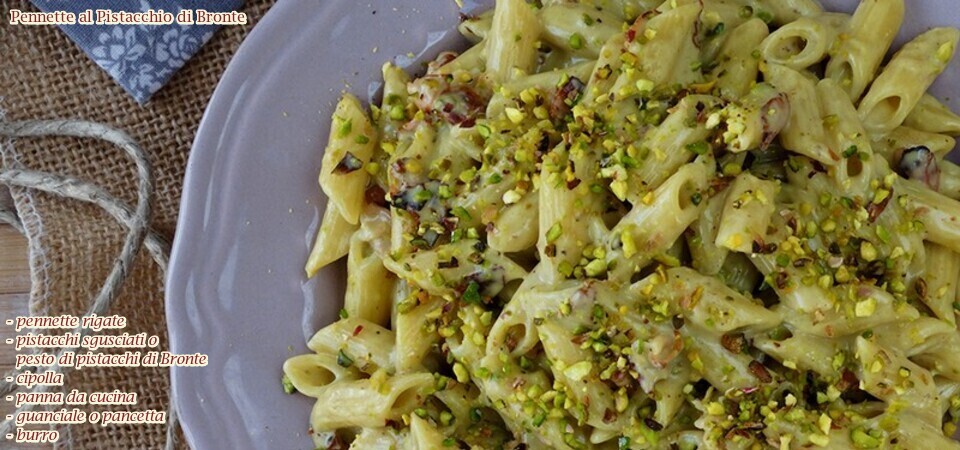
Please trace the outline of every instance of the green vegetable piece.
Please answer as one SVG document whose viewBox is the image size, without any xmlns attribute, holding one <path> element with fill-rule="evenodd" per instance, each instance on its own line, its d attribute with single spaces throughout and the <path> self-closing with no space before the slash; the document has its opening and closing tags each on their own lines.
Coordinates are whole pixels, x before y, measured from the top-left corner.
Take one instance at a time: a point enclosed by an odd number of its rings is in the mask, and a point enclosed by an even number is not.
<svg viewBox="0 0 960 450">
<path fill-rule="evenodd" d="M 855 428 L 851 433 L 851 439 L 855 447 L 861 449 L 879 448 L 882 442 L 880 439 L 879 439 L 869 435 L 863 428 Z"/>
<path fill-rule="evenodd" d="M 346 368 L 350 367 L 354 364 L 354 360 L 347 356 L 343 350 L 339 350 L 337 357 L 337 364 L 341 366 Z"/>
<path fill-rule="evenodd" d="M 281 379 L 283 389 L 286 394 L 292 394 L 297 391 L 295 387 L 289 378 L 285 373 Z"/>
<path fill-rule="evenodd" d="M 548 231 L 546 235 L 547 241 L 549 243 L 556 241 L 562 234 L 563 231 L 562 226 L 559 222 L 553 225 Z"/>
<path fill-rule="evenodd" d="M 704 141 L 700 141 L 686 145 L 686 149 L 698 155 L 704 155 L 711 149 L 708 143 Z"/>
<path fill-rule="evenodd" d="M 578 33 L 575 33 L 570 36 L 569 40 L 569 44 L 573 49 L 578 50 L 583 48 L 584 44 L 584 40 L 583 36 Z"/>
<path fill-rule="evenodd" d="M 712 38 L 717 36 L 723 33 L 725 29 L 725 24 L 722 22 L 720 22 L 707 32 L 707 36 L 708 38 Z"/>
<path fill-rule="evenodd" d="M 392 120 L 404 120 L 406 117 L 406 113 L 402 105 L 397 104 L 391 107 L 390 111 L 389 116 Z"/>
<path fill-rule="evenodd" d="M 462 295 L 462 300 L 467 303 L 474 304 L 480 303 L 481 297 L 479 290 L 480 287 L 478 283 L 472 280 L 467 286 Z"/>
<path fill-rule="evenodd" d="M 348 136 L 352 130 L 352 120 L 341 121 L 337 133 L 338 137 L 342 138 Z"/>
</svg>

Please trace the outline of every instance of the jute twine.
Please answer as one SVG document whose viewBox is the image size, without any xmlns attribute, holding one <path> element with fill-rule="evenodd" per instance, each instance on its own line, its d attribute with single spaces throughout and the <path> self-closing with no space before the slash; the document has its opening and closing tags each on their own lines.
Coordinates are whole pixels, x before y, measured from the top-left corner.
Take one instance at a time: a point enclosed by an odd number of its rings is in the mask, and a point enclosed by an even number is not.
<svg viewBox="0 0 960 450">
<path fill-rule="evenodd" d="M 175 227 L 187 156 L 202 114 L 216 84 L 244 36 L 265 13 L 273 0 L 247 0 L 244 9 L 250 19 L 249 25 L 223 27 L 146 105 L 138 105 L 55 26 L 0 26 L 0 108 L 7 111 L 0 137 L 16 138 L 15 145 L 0 145 L 0 183 L 9 186 L 17 211 L 0 209 L 0 219 L 27 234 L 31 275 L 30 314 L 38 315 L 120 314 L 129 320 L 125 332 L 160 336 L 162 348 L 167 348 L 166 322 L 163 310 L 163 287 L 166 252 Z M 118 390 L 138 393 L 138 405 L 126 407 L 80 406 L 84 410 L 168 410 L 168 423 L 176 425 L 176 409 L 169 398 L 169 370 L 142 368 L 89 368 L 67 371 L 63 391 L 97 392 Z M 185 448 L 174 425 L 54 425 L 62 434 L 54 448 L 85 449 L 140 449 Z M 4 17 L 8 9 L 37 11 L 27 0 L 1 0 Z M 1 392 L 8 392 L 12 386 L 0 385 Z M 137 252 L 142 244 L 149 252 Z"/>
<path fill-rule="evenodd" d="M 56 120 L 48 121 L 0 122 L 0 135 L 11 138 L 26 137 L 70 136 L 100 139 L 114 144 L 124 150 L 137 167 L 138 183 L 138 200 L 134 212 L 127 205 L 111 196 L 98 186 L 78 179 L 40 172 L 16 169 L 0 171 L 0 184 L 38 190 L 66 198 L 92 203 L 104 209 L 129 229 L 123 247 L 113 264 L 113 268 L 93 302 L 86 315 L 106 315 L 128 275 L 135 256 L 145 239 L 149 237 L 147 248 L 164 273 L 169 256 L 169 246 L 163 238 L 148 230 L 151 216 L 150 202 L 153 195 L 153 175 L 150 163 L 140 146 L 124 132 L 101 124 L 81 121 Z M 176 411 L 171 402 L 168 420 L 168 441 L 165 447 L 172 450 L 176 445 L 176 429 L 178 422 Z M 18 386 L 13 382 L 3 381 L 0 385 L 0 397 L 18 390 Z M 14 423 L 11 419 L 0 423 L 0 436 L 13 431 Z M 23 372 L 35 372 L 41 369 L 36 367 L 25 367 L 5 375 L 14 379 Z M 22 228 L 16 215 L 4 214 L 0 219 L 12 225 Z M 80 352 L 80 347 L 64 347 L 56 354 L 57 362 L 65 352 Z M 78 327 L 74 331 L 82 339 L 92 331 L 88 328 Z M 43 370 L 62 372 L 68 369 L 57 363 Z M 32 390 L 37 393 L 51 391 L 52 387 L 48 385 L 39 385 Z M 17 409 L 16 414 L 32 410 L 35 406 L 27 404 Z"/>
</svg>

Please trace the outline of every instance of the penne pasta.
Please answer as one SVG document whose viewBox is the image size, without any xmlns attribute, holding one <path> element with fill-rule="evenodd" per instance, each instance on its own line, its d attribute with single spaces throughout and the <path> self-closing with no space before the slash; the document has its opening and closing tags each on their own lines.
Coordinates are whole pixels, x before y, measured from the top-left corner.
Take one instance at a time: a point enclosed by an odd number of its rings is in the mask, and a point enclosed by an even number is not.
<svg viewBox="0 0 960 450">
<path fill-rule="evenodd" d="M 821 106 L 821 114 L 824 118 L 824 126 L 828 145 L 840 151 L 843 158 L 837 166 L 834 173 L 839 187 L 845 191 L 857 193 L 866 191 L 874 177 L 871 164 L 865 164 L 863 160 L 869 160 L 873 153 L 872 145 L 853 104 L 845 94 L 840 85 L 831 79 L 825 79 L 817 85 L 818 98 Z"/>
<path fill-rule="evenodd" d="M 336 106 L 330 138 L 327 147 L 324 152 L 321 171 L 319 178 L 320 185 L 332 204 L 344 219 L 351 224 L 357 224 L 363 204 L 364 191 L 369 177 L 368 170 L 361 170 L 366 165 L 370 163 L 377 140 L 377 133 L 356 97 L 347 95 Z"/>
<path fill-rule="evenodd" d="M 312 277 L 322 268 L 348 254 L 350 242 L 350 236 L 358 229 L 357 225 L 351 224 L 345 219 L 334 206 L 330 205 L 324 212 L 321 224 L 316 237 L 305 268 L 308 278 Z"/>
<path fill-rule="evenodd" d="M 905 14 L 904 0 L 862 0 L 853 15 L 824 11 L 816 0 L 497 0 L 493 10 L 464 19 L 458 28 L 472 45 L 461 53 L 443 52 L 414 79 L 392 64 L 383 66 L 384 98 L 368 118 L 354 97 L 346 97 L 337 110 L 321 173 L 322 190 L 331 197 L 306 268 L 309 275 L 346 255 L 347 283 L 340 319 L 319 329 L 307 343 L 311 353 L 287 358 L 282 387 L 315 399 L 310 421 L 316 445 L 371 449 L 804 449 L 955 448 L 948 436 L 960 414 L 960 285 L 960 167 L 946 159 L 960 130 L 960 118 L 926 91 L 952 57 L 960 31 L 936 27 L 909 42 L 877 73 Z"/>
<path fill-rule="evenodd" d="M 816 90 L 816 83 L 802 73 L 785 66 L 774 64 L 769 64 L 764 74 L 766 81 L 787 95 L 790 105 L 790 116 L 789 123 L 780 136 L 780 140 L 784 147 L 788 149 L 828 165 L 837 165 L 841 157 L 825 143 L 825 133 Z"/>
<path fill-rule="evenodd" d="M 541 26 L 532 8 L 524 0 L 497 0 L 497 6 L 494 11 L 490 32 L 490 36 L 486 44 L 486 72 L 494 81 L 503 82 L 517 78 L 521 74 L 529 74 L 535 67 L 537 52 L 535 43 L 539 36 Z"/>
<path fill-rule="evenodd" d="M 776 197 L 777 183 L 761 180 L 749 174 L 741 174 L 731 185 L 727 194 L 714 244 L 732 251 L 743 253 L 751 253 L 756 245 L 766 240 L 766 231 L 776 207 L 774 201 Z"/>
<path fill-rule="evenodd" d="M 719 50 L 719 54 L 716 60 L 717 66 L 712 70 L 711 74 L 722 97 L 728 99 L 737 99 L 746 95 L 754 85 L 758 76 L 760 59 L 753 56 L 754 51 L 769 34 L 768 26 L 760 19 L 752 19 L 732 30 Z"/>
<path fill-rule="evenodd" d="M 781 27 L 766 38 L 760 46 L 763 57 L 767 62 L 782 65 L 795 70 L 803 70 L 820 62 L 826 57 L 830 48 L 842 29 L 835 26 L 827 17 L 820 16 L 816 17 L 804 17 Z"/>
<path fill-rule="evenodd" d="M 920 35 L 897 52 L 886 67 L 876 79 L 859 105 L 859 113 L 867 131 L 876 136 L 884 134 L 903 124 L 907 116 L 920 101 L 922 96 L 941 72 L 945 69 L 952 58 L 960 35 L 960 31 L 946 28 L 935 28 Z"/>
<path fill-rule="evenodd" d="M 620 32 L 621 21 L 617 17 L 584 5 L 565 3 L 554 5 L 546 6 L 540 10 L 539 15 L 544 30 L 543 39 L 554 47 L 573 55 L 593 59 L 597 58 L 603 45 L 612 37 Z"/>
<path fill-rule="evenodd" d="M 930 94 L 924 94 L 914 108 L 907 116 L 904 122 L 906 126 L 922 131 L 930 133 L 943 134 L 954 136 L 960 135 L 960 117 L 946 106 Z"/>
<path fill-rule="evenodd" d="M 836 48 L 832 49 L 830 53 L 831 58 L 826 67 L 826 77 L 836 81 L 856 104 L 873 80 L 880 65 L 903 21 L 905 7 L 904 0 L 867 0 L 860 2 L 850 22 L 847 32 L 843 34 L 837 42 Z"/>
</svg>

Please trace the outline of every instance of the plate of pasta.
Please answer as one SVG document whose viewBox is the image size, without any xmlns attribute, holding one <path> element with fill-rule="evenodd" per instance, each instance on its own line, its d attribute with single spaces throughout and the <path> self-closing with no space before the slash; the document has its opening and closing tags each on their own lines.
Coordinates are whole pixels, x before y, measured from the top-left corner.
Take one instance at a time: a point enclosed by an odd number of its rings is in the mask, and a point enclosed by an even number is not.
<svg viewBox="0 0 960 450">
<path fill-rule="evenodd" d="M 960 448 L 954 437 L 960 412 L 960 167 L 951 153 L 960 134 L 957 49 L 960 21 L 950 1 L 680 0 L 499 0 L 470 5 L 407 0 L 399 2 L 279 4 L 245 42 L 210 102 L 191 156 L 167 295 L 172 351 L 209 353 L 210 367 L 173 370 L 174 389 L 187 437 L 196 448 L 446 449 L 913 449 Z"/>
</svg>

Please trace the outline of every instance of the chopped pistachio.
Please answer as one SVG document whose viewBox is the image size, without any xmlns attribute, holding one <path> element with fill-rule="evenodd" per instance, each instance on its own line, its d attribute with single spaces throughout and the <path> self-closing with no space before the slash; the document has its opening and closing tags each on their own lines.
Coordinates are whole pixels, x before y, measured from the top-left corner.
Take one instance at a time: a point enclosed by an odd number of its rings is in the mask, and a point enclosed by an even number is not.
<svg viewBox="0 0 960 450">
<path fill-rule="evenodd" d="M 583 48 L 584 44 L 584 38 L 581 34 L 577 33 L 573 33 L 569 39 L 569 44 L 573 49 L 578 50 Z"/>
<path fill-rule="evenodd" d="M 832 418 L 825 413 L 822 413 L 818 420 L 818 425 L 823 434 L 828 435 L 830 434 L 832 424 Z"/>
<path fill-rule="evenodd" d="M 337 137 L 342 138 L 348 136 L 352 130 L 352 120 L 341 120 L 337 130 Z"/>
<path fill-rule="evenodd" d="M 485 139 L 489 138 L 491 135 L 491 131 L 489 127 L 485 125 L 481 124 L 480 124 L 476 126 L 476 127 L 478 134 Z"/>
<path fill-rule="evenodd" d="M 855 309 L 855 313 L 856 317 L 869 317 L 873 315 L 876 311 L 877 303 L 876 299 L 871 297 L 856 303 Z"/>
<path fill-rule="evenodd" d="M 891 251 L 890 256 L 891 259 L 896 259 L 905 255 L 906 254 L 905 250 L 902 247 L 898 246 Z"/>
<path fill-rule="evenodd" d="M 820 206 L 827 206 L 831 203 L 832 199 L 832 198 L 831 194 L 827 193 L 821 193 L 819 197 L 819 202 Z"/>
<path fill-rule="evenodd" d="M 438 187 L 438 196 L 442 199 L 447 199 L 452 197 L 453 196 L 453 192 L 450 186 L 443 184 Z"/>
<path fill-rule="evenodd" d="M 719 402 L 710 402 L 707 406 L 707 413 L 711 415 L 715 415 L 717 416 L 724 415 L 726 411 L 722 404 Z"/>
<path fill-rule="evenodd" d="M 547 415 L 545 411 L 541 410 L 534 417 L 532 421 L 532 423 L 535 427 L 539 427 L 546 421 Z"/>
<path fill-rule="evenodd" d="M 286 394 L 292 394 L 296 392 L 296 388 L 294 386 L 292 382 L 286 374 L 284 374 L 281 380 L 283 389 Z"/>
<path fill-rule="evenodd" d="M 558 266 L 557 271 L 566 277 L 570 277 L 574 271 L 574 267 L 570 263 L 566 261 L 562 261 Z"/>
<path fill-rule="evenodd" d="M 467 183 L 473 180 L 476 176 L 477 172 L 476 168 L 472 167 L 460 173 L 458 179 L 463 182 Z"/>
<path fill-rule="evenodd" d="M 621 233 L 621 241 L 623 245 L 623 252 L 625 257 L 630 258 L 635 255 L 638 251 L 636 244 L 632 235 L 627 229 Z"/>
<path fill-rule="evenodd" d="M 505 204 L 508 205 L 514 204 L 518 202 L 522 199 L 522 194 L 521 194 L 515 190 L 509 190 L 503 194 L 502 199 Z"/>
<path fill-rule="evenodd" d="M 878 224 L 876 227 L 876 232 L 877 236 L 882 242 L 887 243 L 891 240 L 891 236 L 888 230 L 883 226 Z"/>
<path fill-rule="evenodd" d="M 389 115 L 390 119 L 395 120 L 404 120 L 406 117 L 406 112 L 403 106 L 398 104 L 394 104 L 390 109 Z"/>
<path fill-rule="evenodd" d="M 830 439 L 828 436 L 816 434 L 809 435 L 810 442 L 820 447 L 825 447 L 830 444 Z"/>
<path fill-rule="evenodd" d="M 604 273 L 607 269 L 607 265 L 605 260 L 601 259 L 595 259 L 587 264 L 584 269 L 587 276 L 592 277 L 596 277 Z"/>
<path fill-rule="evenodd" d="M 884 189 L 879 189 L 874 193 L 873 203 L 878 205 L 884 202 L 891 195 L 891 191 Z"/>
<path fill-rule="evenodd" d="M 878 252 L 875 246 L 871 242 L 867 241 L 862 241 L 860 248 L 860 254 L 861 258 L 868 262 L 872 262 L 878 258 Z"/>
<path fill-rule="evenodd" d="M 691 152 L 698 155 L 704 155 L 710 150 L 710 146 L 704 141 L 700 141 L 686 145 L 686 149 Z"/>
<path fill-rule="evenodd" d="M 479 292 L 479 285 L 476 281 L 471 281 L 467 286 L 462 295 L 463 301 L 467 303 L 474 304 L 481 302 L 481 296 Z"/>
<path fill-rule="evenodd" d="M 742 173 L 742 165 L 737 163 L 732 162 L 724 165 L 722 171 L 725 176 L 736 176 Z"/>
<path fill-rule="evenodd" d="M 790 256 L 784 253 L 779 253 L 776 257 L 776 262 L 779 267 L 784 267 L 784 268 L 789 266 L 791 261 L 790 260 Z"/>
<path fill-rule="evenodd" d="M 889 286 L 891 291 L 896 294 L 903 294 L 906 290 L 906 285 L 900 279 L 896 279 L 891 281 Z"/>
<path fill-rule="evenodd" d="M 628 186 L 626 180 L 618 179 L 611 182 L 610 187 L 611 191 L 616 195 L 619 200 L 625 200 L 627 195 Z"/>
<path fill-rule="evenodd" d="M 846 283 L 852 280 L 853 278 L 849 270 L 846 266 L 840 266 L 837 270 L 835 274 L 835 278 L 837 282 L 842 283 Z"/>
<path fill-rule="evenodd" d="M 655 87 L 655 83 L 653 81 L 645 79 L 639 79 L 635 84 L 636 88 L 639 93 L 645 93 L 652 92 Z"/>
<path fill-rule="evenodd" d="M 578 381 L 582 380 L 589 375 L 593 367 L 591 361 L 581 361 L 566 368 L 563 372 L 565 376 L 573 380 Z"/>
<path fill-rule="evenodd" d="M 879 448 L 883 444 L 881 440 L 868 434 L 864 429 L 859 427 L 852 430 L 850 436 L 855 447 L 859 449 L 864 449 Z"/>
<path fill-rule="evenodd" d="M 792 394 L 787 394 L 787 395 L 784 400 L 786 406 L 788 407 L 795 406 L 797 403 L 797 398 Z"/>
<path fill-rule="evenodd" d="M 508 118 L 512 123 L 517 124 L 521 123 L 524 119 L 525 115 L 520 109 L 513 107 L 508 107 L 504 110 Z"/>
<path fill-rule="evenodd" d="M 448 411 L 442 411 L 440 414 L 440 421 L 441 425 L 445 426 L 449 426 L 450 425 L 454 422 L 454 418 L 453 414 Z"/>
<path fill-rule="evenodd" d="M 826 274 L 819 277 L 818 282 L 818 286 L 823 289 L 828 289 L 833 286 L 833 278 L 830 274 Z"/>
<path fill-rule="evenodd" d="M 470 379 L 469 374 L 465 366 L 461 362 L 456 362 L 453 366 L 453 371 L 455 375 L 458 382 L 463 383 L 467 383 Z"/>
</svg>

